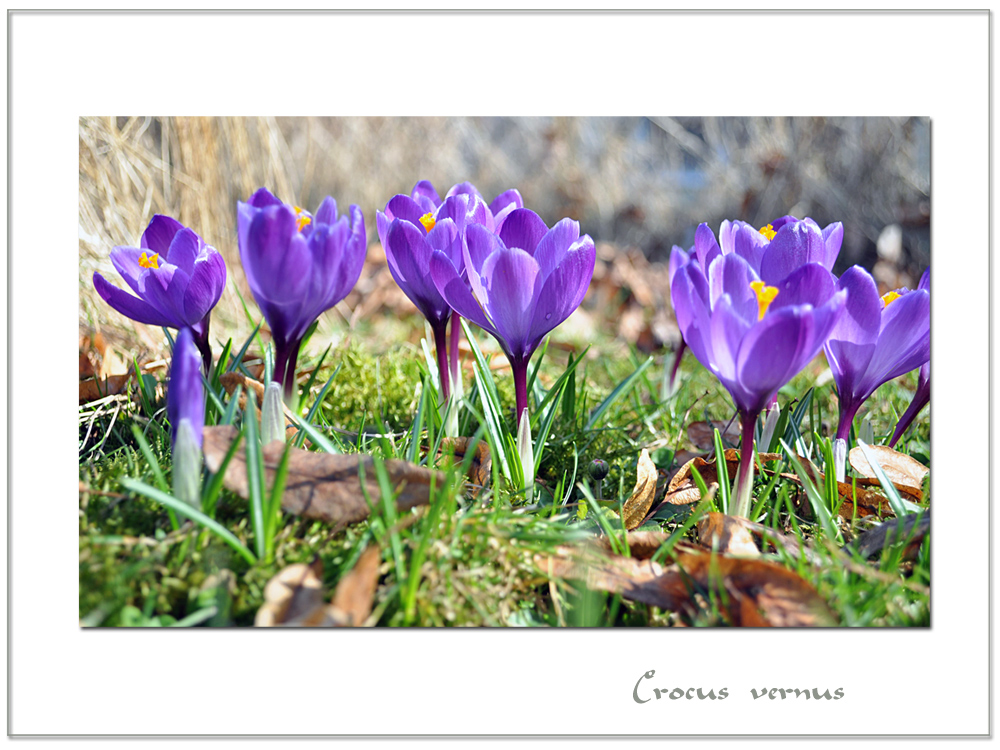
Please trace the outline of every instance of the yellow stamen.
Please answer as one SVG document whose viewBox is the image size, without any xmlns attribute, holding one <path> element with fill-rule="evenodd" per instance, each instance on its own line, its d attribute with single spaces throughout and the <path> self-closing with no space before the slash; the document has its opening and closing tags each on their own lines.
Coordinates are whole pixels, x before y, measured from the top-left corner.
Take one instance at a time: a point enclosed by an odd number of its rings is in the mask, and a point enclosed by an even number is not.
<svg viewBox="0 0 1000 750">
<path fill-rule="evenodd" d="M 776 233 L 771 224 L 769 224 L 759 230 L 762 235 L 769 241 L 773 239 Z"/>
<path fill-rule="evenodd" d="M 140 268 L 149 268 L 158 269 L 158 253 L 148 257 L 146 252 L 143 252 L 138 261 Z"/>
<path fill-rule="evenodd" d="M 432 213 L 428 212 L 419 218 L 420 223 L 424 226 L 425 230 L 429 233 L 433 229 L 436 224 L 436 220 Z"/>
<path fill-rule="evenodd" d="M 750 285 L 757 296 L 759 312 L 758 320 L 762 319 L 773 301 L 777 295 L 779 290 L 776 287 L 768 286 L 762 281 L 753 281 Z"/>
<path fill-rule="evenodd" d="M 881 299 L 885 308 L 892 302 L 902 296 L 896 292 L 892 291 L 882 296 Z"/>
<path fill-rule="evenodd" d="M 296 206 L 292 206 L 296 214 L 296 225 L 297 231 L 301 232 L 305 227 L 311 223 L 312 219 L 305 210 Z"/>
</svg>

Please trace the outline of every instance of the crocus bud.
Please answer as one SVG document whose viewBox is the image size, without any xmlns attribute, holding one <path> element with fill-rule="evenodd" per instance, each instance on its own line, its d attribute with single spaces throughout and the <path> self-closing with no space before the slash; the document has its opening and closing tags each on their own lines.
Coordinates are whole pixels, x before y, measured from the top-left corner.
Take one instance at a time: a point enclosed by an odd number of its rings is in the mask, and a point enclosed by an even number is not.
<svg viewBox="0 0 1000 750">
<path fill-rule="evenodd" d="M 523 477 L 527 500 L 531 501 L 533 494 L 533 488 L 535 476 L 534 471 L 534 454 L 529 417 L 527 409 L 521 411 L 521 417 L 518 429 L 516 444 L 522 467 Z"/>
<path fill-rule="evenodd" d="M 866 415 L 862 420 L 858 436 L 859 440 L 869 445 L 873 445 L 875 441 L 874 438 L 874 428 L 869 418 Z"/>
<path fill-rule="evenodd" d="M 171 366 L 167 403 L 168 418 L 171 425 L 174 494 L 177 498 L 197 507 L 200 503 L 200 491 L 202 460 L 201 450 L 204 424 L 204 394 L 201 371 L 201 358 L 190 327 L 185 327 L 180 330 L 175 342 Z"/>
<path fill-rule="evenodd" d="M 261 409 L 261 435 L 262 445 L 267 445 L 276 440 L 285 442 L 284 416 L 283 412 L 282 387 L 279 383 L 272 381 L 266 386 Z"/>
<path fill-rule="evenodd" d="M 758 449 L 766 452 L 769 450 L 774 433 L 780 417 L 780 406 L 775 402 L 771 408 L 765 410 L 766 416 L 765 418 Z"/>
<path fill-rule="evenodd" d="M 833 444 L 833 452 L 835 471 L 835 475 L 838 482 L 845 482 L 846 473 L 847 441 L 841 438 L 836 438 Z"/>
</svg>

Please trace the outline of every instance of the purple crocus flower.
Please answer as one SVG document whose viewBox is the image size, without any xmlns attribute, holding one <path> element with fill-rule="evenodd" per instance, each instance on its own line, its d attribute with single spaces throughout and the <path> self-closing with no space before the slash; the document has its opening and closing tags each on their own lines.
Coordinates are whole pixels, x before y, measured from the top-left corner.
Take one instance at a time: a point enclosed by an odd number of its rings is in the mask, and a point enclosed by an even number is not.
<svg viewBox="0 0 1000 750">
<path fill-rule="evenodd" d="M 266 189 L 261 187 L 246 203 L 238 202 L 238 238 L 242 263 L 250 288 L 270 327 L 276 351 L 274 380 L 283 384 L 286 399 L 292 399 L 296 363 L 302 337 L 318 316 L 346 297 L 358 280 L 366 255 L 366 235 L 363 215 L 357 205 L 350 205 L 350 221 L 346 215 L 338 218 L 336 201 L 327 195 L 315 214 L 282 202 Z"/>
<path fill-rule="evenodd" d="M 671 297 L 681 332 L 697 359 L 719 379 L 731 395 L 741 416 L 742 448 L 732 515 L 748 515 L 752 489 L 754 425 L 760 412 L 781 388 L 816 356 L 843 311 L 847 292 L 837 291 L 834 276 L 821 264 L 811 261 L 794 270 L 774 285 L 764 282 L 740 254 L 720 254 L 709 262 L 706 274 L 696 257 L 679 258 L 671 286 Z"/>
<path fill-rule="evenodd" d="M 192 329 L 185 327 L 179 331 L 174 343 L 167 397 L 167 413 L 171 428 L 172 447 L 176 445 L 182 426 L 190 431 L 196 445 L 200 449 L 202 445 L 205 405 L 199 353 L 195 345 Z"/>
<path fill-rule="evenodd" d="M 434 250 L 430 263 L 430 273 L 435 285 L 442 296 L 455 311 L 478 325 L 496 338 L 511 363 L 515 384 L 517 419 L 519 423 L 527 407 L 526 377 L 529 360 L 542 338 L 568 317 L 581 303 L 592 278 L 596 256 L 594 241 L 587 235 L 580 236 L 579 223 L 568 218 L 562 220 L 549 229 L 538 214 L 520 207 L 509 214 L 496 235 L 480 224 L 467 227 L 464 251 L 464 269 L 468 279 L 462 278 L 461 269 L 446 252 Z"/>
<path fill-rule="evenodd" d="M 930 401 L 930 360 L 920 367 L 917 388 L 909 406 L 900 419 L 889 442 L 889 447 L 894 447 L 902 435 L 909 427 L 917 415 Z M 923 290 L 930 291 L 930 269 L 925 269 L 917 288 Z"/>
<path fill-rule="evenodd" d="M 214 248 L 205 244 L 200 236 L 174 219 L 163 215 L 155 215 L 142 235 L 139 248 L 119 246 L 112 249 L 110 257 L 115 268 L 137 296 L 132 295 L 106 281 L 100 273 L 95 273 L 93 279 L 95 288 L 103 299 L 117 311 L 140 323 L 181 329 L 190 326 L 207 371 L 211 367 L 212 360 L 208 337 L 211 311 L 220 299 L 226 280 L 226 267 L 221 254 Z"/>
<path fill-rule="evenodd" d="M 718 241 L 707 223 L 700 224 L 696 230 L 694 245 L 686 252 L 678 246 L 673 247 L 669 267 L 671 284 L 678 268 L 690 260 L 696 262 L 707 277 L 709 265 L 718 257 L 733 254 L 743 258 L 762 281 L 769 285 L 776 285 L 799 267 L 808 263 L 817 263 L 831 272 L 840 251 L 843 238 L 843 225 L 839 221 L 821 229 L 815 221 L 808 217 L 802 220 L 786 215 L 758 229 L 743 221 L 724 220 L 721 224 Z M 687 343 L 682 337 L 669 380 L 672 385 Z"/>
<path fill-rule="evenodd" d="M 376 228 L 394 279 L 403 291 L 429 322 L 434 333 L 441 384 L 441 395 L 446 401 L 450 392 L 450 381 L 458 378 L 459 317 L 443 299 L 430 279 L 428 265 L 431 253 L 435 250 L 447 252 L 458 269 L 462 269 L 466 226 L 479 223 L 490 231 L 498 231 L 511 211 L 524 206 L 519 192 L 513 189 L 501 193 L 488 207 L 479 191 L 469 181 L 454 185 L 442 201 L 431 183 L 423 179 L 415 185 L 409 196 L 399 194 L 389 201 L 384 212 L 376 211 Z M 449 315 L 452 321 L 450 354 L 446 346 L 446 329 Z"/>
<path fill-rule="evenodd" d="M 856 265 L 842 275 L 837 287 L 848 292 L 846 311 L 830 335 L 825 350 L 838 392 L 840 413 L 836 438 L 846 442 L 849 437 L 853 419 L 861 405 L 883 384 L 928 362 L 930 355 L 930 293 L 926 288 L 896 290 L 880 297 L 874 280 L 868 272 Z"/>
</svg>

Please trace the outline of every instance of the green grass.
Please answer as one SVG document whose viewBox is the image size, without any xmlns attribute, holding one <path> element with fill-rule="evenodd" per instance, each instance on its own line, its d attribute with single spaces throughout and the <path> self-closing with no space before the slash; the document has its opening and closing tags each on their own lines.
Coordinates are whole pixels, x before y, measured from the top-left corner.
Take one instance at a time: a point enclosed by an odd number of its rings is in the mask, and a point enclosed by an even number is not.
<svg viewBox="0 0 1000 750">
<path fill-rule="evenodd" d="M 321 559 L 328 593 L 372 542 L 381 545 L 382 563 L 371 621 L 388 626 L 491 625 L 724 625 L 717 603 L 709 600 L 693 619 L 545 576 L 534 557 L 603 533 L 623 552 L 626 543 L 618 515 L 634 484 L 638 452 L 647 445 L 659 469 L 676 467 L 676 452 L 690 449 L 686 425 L 702 419 L 729 420 L 734 415 L 725 390 L 688 354 L 674 394 L 665 394 L 664 371 L 672 355 L 649 358 L 606 341 L 579 357 L 550 346 L 532 383 L 533 436 L 548 435 L 538 460 L 536 491 L 531 502 L 500 467 L 499 454 L 518 464 L 510 439 L 517 432 L 510 372 L 481 369 L 479 379 L 465 377 L 466 410 L 460 420 L 465 436 L 477 433 L 491 444 L 494 462 L 492 487 L 473 499 L 454 479 L 462 470 L 437 459 L 442 422 L 430 384 L 427 360 L 419 347 L 402 346 L 383 352 L 355 338 L 349 346 L 327 353 L 299 402 L 302 416 L 308 413 L 310 441 L 332 451 L 415 460 L 448 472 L 452 478 L 435 487 L 430 504 L 404 513 L 396 510 L 386 481 L 368 519 L 340 530 L 279 511 L 274 488 L 255 482 L 251 503 L 224 488 L 206 471 L 202 509 L 189 512 L 164 500 L 171 486 L 170 437 L 165 428 L 163 391 L 148 381 L 137 396 L 80 407 L 80 502 L 80 622 L 90 625 L 251 625 L 269 578 L 291 563 Z M 903 559 L 904 539 L 868 562 L 838 549 L 877 519 L 852 524 L 837 517 L 838 498 L 825 485 L 804 491 L 795 482 L 756 471 L 753 520 L 800 539 L 818 554 L 819 565 L 796 559 L 781 550 L 765 554 L 813 584 L 844 626 L 929 626 L 929 537 L 911 559 Z M 789 443 L 800 437 L 813 463 L 822 467 L 838 413 L 832 383 L 820 384 L 806 397 L 826 363 L 821 357 L 779 393 L 783 412 L 801 404 L 799 429 L 789 426 L 782 436 Z M 886 441 L 916 385 L 913 373 L 881 388 L 867 405 L 877 444 Z M 663 508 L 646 527 L 665 530 L 674 540 L 695 539 L 695 518 L 718 499 L 697 506 Z M 924 412 L 896 448 L 929 465 L 929 425 Z M 209 398 L 207 423 L 244 422 L 214 378 L 214 396 Z M 597 457 L 610 464 L 599 501 L 587 467 Z M 254 431 L 247 419 L 242 438 L 253 446 Z M 483 430 L 484 410 L 493 412 Z"/>
</svg>

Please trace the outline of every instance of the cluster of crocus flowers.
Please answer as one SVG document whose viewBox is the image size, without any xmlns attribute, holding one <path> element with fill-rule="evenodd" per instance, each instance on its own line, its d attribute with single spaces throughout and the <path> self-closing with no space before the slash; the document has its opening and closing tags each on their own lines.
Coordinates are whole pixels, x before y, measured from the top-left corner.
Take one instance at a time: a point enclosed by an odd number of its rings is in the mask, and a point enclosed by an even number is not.
<svg viewBox="0 0 1000 750">
<path fill-rule="evenodd" d="M 296 364 L 302 339 L 318 316 L 345 298 L 358 281 L 365 259 L 367 246 L 364 218 L 358 206 L 350 205 L 349 216 L 338 216 L 336 200 L 327 196 L 314 214 L 281 201 L 265 188 L 260 188 L 247 202 L 238 204 L 238 238 L 241 260 L 248 284 L 269 326 L 275 348 L 274 380 L 283 385 L 286 401 L 293 399 Z"/>
<path fill-rule="evenodd" d="M 491 232 L 499 231 L 509 214 L 524 205 L 519 192 L 513 189 L 503 192 L 488 205 L 480 193 L 470 182 L 455 184 L 442 200 L 430 181 L 423 180 L 416 183 L 410 195 L 398 194 L 387 203 L 385 210 L 376 212 L 376 225 L 378 236 L 386 254 L 390 272 L 400 288 L 428 321 L 434 336 L 442 399 L 448 401 L 452 383 L 457 383 L 459 376 L 458 352 L 460 337 L 460 316 L 439 292 L 430 276 L 429 267 L 432 253 L 443 252 L 460 271 L 464 269 L 464 251 L 468 226 L 479 225 Z M 447 327 L 450 318 L 451 324 L 450 348 L 447 340 Z"/>
<path fill-rule="evenodd" d="M 740 221 L 723 221 L 718 241 L 705 223 L 698 227 L 694 246 L 687 252 L 675 246 L 670 261 L 671 294 L 683 341 L 730 392 L 741 417 L 742 449 L 732 514 L 747 515 L 751 495 L 754 424 L 763 408 L 773 409 L 777 390 L 799 372 L 821 349 L 825 351 L 837 389 L 841 414 L 834 449 L 837 478 L 843 480 L 847 443 L 853 419 L 861 405 L 885 382 L 924 365 L 929 361 L 929 274 L 925 274 L 917 290 L 898 289 L 880 297 L 873 277 L 856 265 L 838 279 L 831 273 L 843 241 L 843 226 L 838 222 L 821 229 L 812 219 L 797 220 L 787 215 L 759 229 Z M 897 427 L 893 445 L 929 397 L 929 368 L 909 409 Z"/>
<path fill-rule="evenodd" d="M 731 394 L 740 416 L 743 446 L 731 514 L 746 516 L 751 506 L 753 472 L 753 434 L 758 415 L 772 401 L 778 390 L 807 365 L 819 352 L 845 309 L 847 292 L 839 289 L 817 245 L 803 238 L 812 236 L 813 227 L 791 228 L 791 246 L 801 263 L 790 262 L 786 257 L 790 245 L 776 242 L 783 227 L 761 244 L 743 243 L 744 226 L 727 233 L 731 226 L 724 225 L 722 235 L 732 241 L 731 251 L 697 255 L 674 249 L 671 295 L 679 327 L 686 342 L 698 360 L 718 378 Z"/>
<path fill-rule="evenodd" d="M 205 243 L 199 235 L 169 216 L 155 215 L 141 237 L 139 248 L 123 246 L 113 248 L 110 255 L 112 263 L 137 297 L 107 282 L 99 272 L 94 274 L 94 286 L 102 298 L 115 310 L 140 323 L 179 329 L 190 328 L 206 369 L 210 369 L 212 361 L 208 337 L 211 311 L 219 301 L 226 282 L 226 267 L 220 252 Z"/>
</svg>

